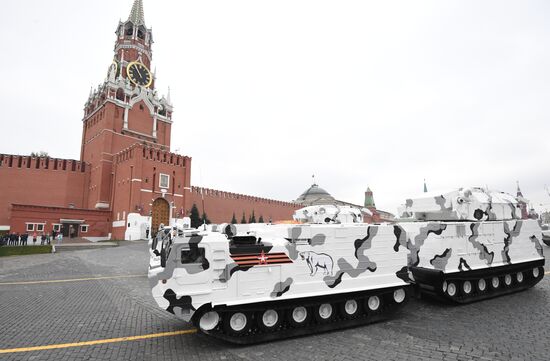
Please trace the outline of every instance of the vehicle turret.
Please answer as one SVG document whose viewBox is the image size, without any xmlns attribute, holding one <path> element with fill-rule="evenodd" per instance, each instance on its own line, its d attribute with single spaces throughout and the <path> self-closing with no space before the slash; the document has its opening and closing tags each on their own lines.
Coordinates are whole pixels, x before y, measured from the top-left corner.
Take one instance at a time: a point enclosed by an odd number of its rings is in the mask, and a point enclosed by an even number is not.
<svg viewBox="0 0 550 361">
<path fill-rule="evenodd" d="M 517 199 L 511 194 L 489 190 L 478 187 L 472 187 L 470 188 L 460 188 L 456 190 L 441 193 L 429 192 L 417 197 L 407 199 L 405 203 L 401 208 L 399 212 L 402 217 L 408 217 L 414 220 L 425 221 L 483 221 L 512 220 L 521 218 L 521 212 L 519 208 Z"/>
<path fill-rule="evenodd" d="M 371 212 L 367 209 L 361 210 L 348 206 L 324 205 L 315 205 L 302 208 L 295 211 L 293 216 L 294 220 L 304 223 L 318 224 L 337 223 L 363 223 L 363 218 L 362 211 L 369 213 Z"/>
</svg>

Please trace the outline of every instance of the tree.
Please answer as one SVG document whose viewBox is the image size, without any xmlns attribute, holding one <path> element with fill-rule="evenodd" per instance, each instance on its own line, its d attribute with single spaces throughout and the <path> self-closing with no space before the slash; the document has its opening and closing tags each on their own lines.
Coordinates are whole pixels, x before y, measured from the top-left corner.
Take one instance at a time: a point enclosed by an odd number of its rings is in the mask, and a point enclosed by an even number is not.
<svg viewBox="0 0 550 361">
<path fill-rule="evenodd" d="M 208 218 L 205 212 L 203 212 L 201 219 L 201 224 L 210 224 L 211 222 Z"/>
<path fill-rule="evenodd" d="M 31 157 L 49 157 L 49 156 L 48 152 L 42 151 L 38 151 L 40 152 L 31 152 Z"/>
<path fill-rule="evenodd" d="M 254 210 L 253 209 L 251 216 L 249 218 L 249 223 L 256 223 L 256 219 L 254 214 Z"/>
<path fill-rule="evenodd" d="M 191 227 L 196 228 L 198 228 L 202 223 L 201 217 L 200 217 L 198 209 L 196 205 L 197 204 L 193 204 L 190 214 L 191 223 Z"/>
<path fill-rule="evenodd" d="M 246 224 L 247 223 L 246 220 L 245 216 L 245 212 L 243 210 L 243 213 L 242 218 L 240 223 L 242 224 Z"/>
<path fill-rule="evenodd" d="M 233 212 L 233 215 L 230 223 L 233 224 L 237 224 L 236 215 L 235 217 L 235 212 Z"/>
<path fill-rule="evenodd" d="M 264 220 L 262 215 L 261 214 L 258 220 L 258 223 L 264 223 Z"/>
</svg>

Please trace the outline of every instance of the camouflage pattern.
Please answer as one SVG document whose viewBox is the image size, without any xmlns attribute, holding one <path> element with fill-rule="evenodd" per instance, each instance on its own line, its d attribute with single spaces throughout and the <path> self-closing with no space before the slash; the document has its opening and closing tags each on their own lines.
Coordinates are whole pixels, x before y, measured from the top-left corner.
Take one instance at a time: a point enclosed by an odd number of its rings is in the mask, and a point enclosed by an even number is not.
<svg viewBox="0 0 550 361">
<path fill-rule="evenodd" d="M 318 206 L 309 206 L 296 210 L 293 217 L 294 219 L 303 223 L 314 223 L 318 224 L 325 223 L 363 223 L 363 218 L 362 211 L 369 215 L 373 215 L 368 209 L 364 208 L 360 210 L 356 208 L 348 206 L 326 205 L 322 205 Z"/>
<path fill-rule="evenodd" d="M 149 278 L 155 300 L 162 307 L 187 322 L 200 307 L 227 306 L 333 294 L 407 285 L 406 266 L 408 250 L 404 247 L 394 248 L 395 234 L 392 226 L 370 225 L 362 223 L 347 224 L 253 225 L 227 225 L 221 232 L 209 230 L 184 231 L 170 241 L 167 236 L 164 245 L 167 258 L 165 268 L 161 264 L 161 253 L 164 242 L 151 243 Z M 182 253 L 204 248 L 204 258 L 197 259 L 192 263 L 182 263 Z M 235 245 L 240 236 L 257 238 L 253 245 Z"/>
<path fill-rule="evenodd" d="M 514 220 L 512 221 L 465 222 L 420 222 L 402 223 L 398 226 L 406 233 L 408 246 L 411 251 L 409 259 L 409 266 L 413 266 L 438 270 L 448 273 L 514 264 L 539 260 L 543 258 L 542 249 L 540 242 L 542 235 L 537 220 Z"/>
<path fill-rule="evenodd" d="M 489 192 L 479 188 L 469 188 L 447 193 L 407 199 L 404 212 L 412 219 L 394 224 L 370 225 L 358 222 L 357 211 L 330 206 L 312 206 L 296 211 L 295 219 L 308 223 L 295 225 L 279 224 L 218 225 L 192 230 L 167 230 L 158 233 L 158 238 L 150 243 L 150 259 L 149 278 L 154 298 L 159 306 L 189 322 L 195 312 L 229 306 L 268 302 L 404 286 L 413 281 L 410 271 L 419 268 L 445 273 L 465 272 L 501 266 L 544 260 L 541 243 L 542 231 L 537 221 L 518 219 L 517 202 L 513 196 L 498 192 Z"/>
<path fill-rule="evenodd" d="M 472 187 L 474 188 L 462 188 L 442 194 L 426 193 L 422 197 L 407 199 L 402 212 L 415 222 L 399 222 L 395 227 L 399 229 L 399 245 L 406 243 L 410 253 L 408 266 L 438 270 L 448 273 L 473 270 L 529 262 L 544 259 L 541 246 L 542 234 L 539 224 L 534 220 L 521 220 L 517 199 L 509 194 Z"/>
<path fill-rule="evenodd" d="M 399 210 L 400 215 L 406 217 L 411 217 L 417 220 L 433 220 L 450 221 L 457 220 L 486 221 L 520 219 L 521 215 L 517 200 L 514 196 L 501 192 L 486 190 L 482 188 L 473 187 L 471 188 L 463 188 L 443 193 L 424 193 L 421 197 L 407 199 L 405 203 Z"/>
</svg>

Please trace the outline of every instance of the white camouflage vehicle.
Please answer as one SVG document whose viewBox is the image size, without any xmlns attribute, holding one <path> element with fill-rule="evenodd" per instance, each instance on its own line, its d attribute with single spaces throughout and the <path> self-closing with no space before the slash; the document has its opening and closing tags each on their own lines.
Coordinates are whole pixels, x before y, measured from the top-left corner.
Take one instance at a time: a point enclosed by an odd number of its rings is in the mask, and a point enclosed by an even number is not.
<svg viewBox="0 0 550 361">
<path fill-rule="evenodd" d="M 164 229 L 150 245 L 149 278 L 154 298 L 160 306 L 183 320 L 192 322 L 203 332 L 235 343 L 249 343 L 330 330 L 373 322 L 386 318 L 406 303 L 413 281 L 421 292 L 439 296 L 460 304 L 525 289 L 539 282 L 544 275 L 540 227 L 536 221 L 518 219 L 516 198 L 503 193 L 487 192 L 478 187 L 408 200 L 402 212 L 409 218 L 395 224 L 364 224 L 360 211 L 349 207 L 313 206 L 297 210 L 294 218 L 302 224 L 256 224 L 211 226 L 202 230 Z"/>
<path fill-rule="evenodd" d="M 517 201 L 512 195 L 500 192 L 488 191 L 481 188 L 466 188 L 442 194 L 424 195 L 414 199 L 408 199 L 402 212 L 410 217 L 409 222 L 398 222 L 395 226 L 399 245 L 406 246 L 410 251 L 408 266 L 416 283 L 422 292 L 442 297 L 454 302 L 465 303 L 530 288 L 544 277 L 544 260 L 542 244 L 542 232 L 538 221 L 531 219 L 521 219 Z"/>
<path fill-rule="evenodd" d="M 377 321 L 386 318 L 407 301 L 409 281 L 406 265 L 408 251 L 404 248 L 393 250 L 395 239 L 392 227 L 359 223 L 331 224 L 237 225 L 222 225 L 218 231 L 181 231 L 179 235 L 170 240 L 170 229 L 160 235 L 151 245 L 151 257 L 149 276 L 154 298 L 160 306 L 184 320 L 193 322 L 201 331 L 232 342 L 247 343 L 329 330 Z"/>
</svg>

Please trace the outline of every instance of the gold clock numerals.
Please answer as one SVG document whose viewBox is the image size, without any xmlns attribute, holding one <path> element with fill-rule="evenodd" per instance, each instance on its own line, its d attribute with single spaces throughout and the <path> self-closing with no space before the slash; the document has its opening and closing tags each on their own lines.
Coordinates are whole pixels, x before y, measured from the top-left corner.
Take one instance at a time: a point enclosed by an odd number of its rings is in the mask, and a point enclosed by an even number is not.
<svg viewBox="0 0 550 361">
<path fill-rule="evenodd" d="M 152 76 L 150 72 L 145 65 L 140 62 L 136 61 L 128 64 L 127 69 L 127 75 L 130 80 L 133 84 L 145 87 L 149 87 L 152 82 Z"/>
</svg>

